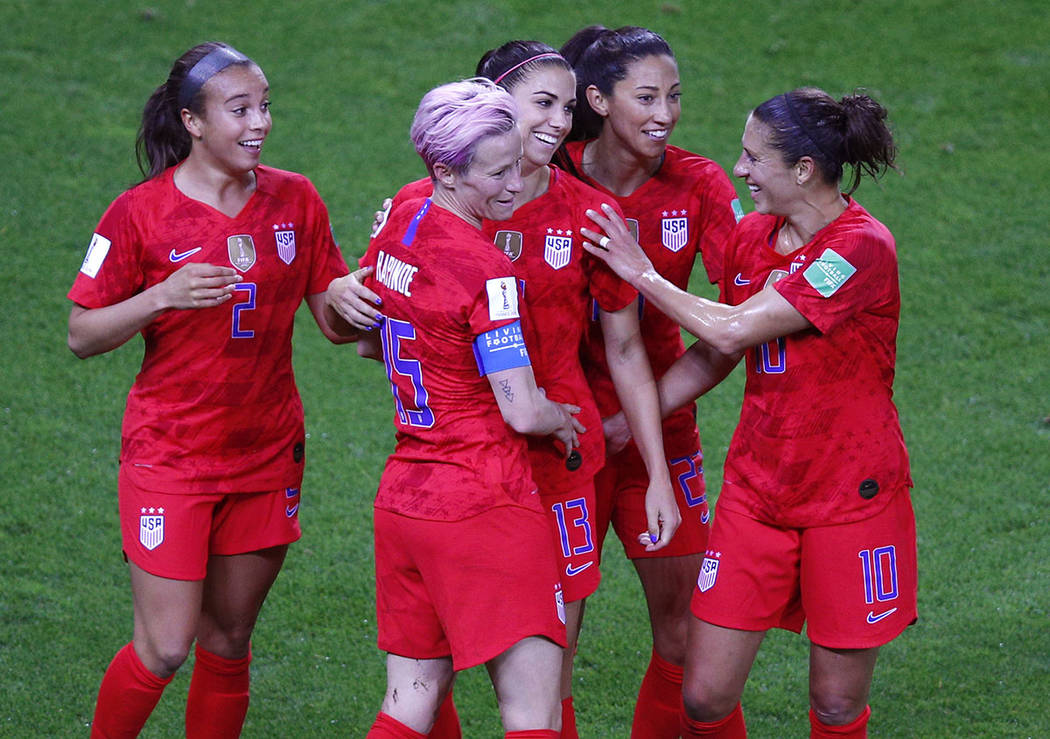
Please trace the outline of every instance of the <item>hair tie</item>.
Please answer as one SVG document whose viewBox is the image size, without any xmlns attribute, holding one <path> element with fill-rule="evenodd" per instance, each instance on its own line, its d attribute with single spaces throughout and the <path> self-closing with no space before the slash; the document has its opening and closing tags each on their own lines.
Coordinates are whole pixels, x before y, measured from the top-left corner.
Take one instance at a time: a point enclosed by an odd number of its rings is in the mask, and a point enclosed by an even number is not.
<svg viewBox="0 0 1050 739">
<path fill-rule="evenodd" d="M 782 94 L 788 113 L 793 123 L 802 133 L 818 150 L 828 161 L 836 164 L 840 164 L 837 160 L 828 153 L 805 125 L 793 106 L 787 93 Z"/>
<path fill-rule="evenodd" d="M 559 58 L 565 60 L 560 53 L 554 52 L 546 52 L 528 58 L 512 67 L 501 74 L 493 81 L 495 84 L 499 84 L 503 79 L 516 70 L 529 63 L 544 58 Z"/>
<path fill-rule="evenodd" d="M 216 74 L 222 71 L 232 64 L 251 61 L 248 57 L 230 47 L 220 46 L 211 51 L 194 64 L 184 79 L 180 87 L 177 100 L 178 110 L 187 108 L 206 82 Z"/>
</svg>

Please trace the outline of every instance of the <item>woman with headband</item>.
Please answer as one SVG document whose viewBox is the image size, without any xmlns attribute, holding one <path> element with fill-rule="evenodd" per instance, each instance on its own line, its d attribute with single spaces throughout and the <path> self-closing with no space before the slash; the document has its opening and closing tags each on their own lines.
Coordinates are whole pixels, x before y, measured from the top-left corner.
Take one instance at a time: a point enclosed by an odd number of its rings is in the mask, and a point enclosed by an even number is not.
<svg viewBox="0 0 1050 739">
<path fill-rule="evenodd" d="M 291 340 L 294 314 L 305 298 L 322 332 L 333 342 L 343 342 L 324 321 L 323 298 L 328 284 L 348 271 L 331 233 L 326 207 L 306 177 L 260 165 L 260 154 L 271 128 L 269 85 L 259 65 L 226 44 L 206 42 L 184 53 L 146 104 L 137 144 L 145 180 L 117 198 L 103 215 L 72 288 L 68 344 L 81 359 L 113 350 L 141 332 L 145 341 L 144 363 L 129 393 L 123 425 L 118 486 L 123 551 L 129 567 L 134 606 L 134 638 L 113 659 L 101 681 L 91 733 L 92 737 L 136 737 L 195 641 L 195 661 L 186 709 L 187 737 L 238 736 L 249 704 L 250 637 L 260 608 L 283 563 L 289 544 L 300 537 L 298 514 L 304 462 L 303 408 L 292 377 Z"/>
<path fill-rule="evenodd" d="M 746 383 L 740 419 L 726 458 L 724 480 L 708 548 L 693 594 L 684 690 L 685 735 L 736 739 L 747 736 L 740 700 L 754 659 L 768 629 L 808 630 L 811 738 L 866 737 L 870 709 L 867 704 L 878 651 L 916 619 L 916 536 L 908 458 L 892 396 L 900 301 L 896 249 L 892 234 L 851 197 L 864 173 L 875 177 L 893 164 L 896 150 L 883 106 L 863 93 L 835 100 L 822 90 L 803 87 L 765 101 L 748 116 L 734 173 L 746 182 L 757 210 L 739 222 L 726 245 L 720 304 L 693 296 L 661 277 L 613 210 L 593 215 L 605 235 L 588 229 L 589 247 L 635 285 L 657 308 L 700 339 L 659 381 L 665 408 L 691 400 L 717 383 L 742 356 L 746 357 Z M 846 164 L 853 171 L 848 191 L 840 189 Z"/>
<path fill-rule="evenodd" d="M 673 52 L 664 39 L 646 28 L 628 27 L 612 30 L 596 26 L 580 30 L 561 49 L 576 71 L 579 103 L 571 137 L 560 162 L 618 206 L 659 273 L 684 289 L 699 255 L 711 282 L 719 281 L 723 243 L 740 209 L 727 175 L 716 162 L 667 143 L 681 114 L 681 85 Z M 628 433 L 608 434 L 609 459 L 597 476 L 597 543 L 600 548 L 611 523 L 637 572 L 647 601 L 653 641 L 651 656 L 638 695 L 632 728 L 633 738 L 678 736 L 681 685 L 689 617 L 689 598 L 706 544 L 709 516 L 695 406 L 691 401 L 671 410 L 662 426 L 666 462 L 683 523 L 668 546 L 657 550 L 642 545 L 635 536 L 645 518 L 644 495 L 650 480 Z M 678 325 L 642 298 L 641 327 L 653 373 L 659 378 L 685 350 Z M 622 396 L 613 390 L 603 333 L 592 327 L 583 363 L 604 419 L 620 411 Z"/>
<path fill-rule="evenodd" d="M 513 215 L 506 221 L 483 221 L 484 234 L 511 259 L 514 274 L 521 288 L 525 315 L 525 338 L 537 380 L 549 398 L 578 405 L 585 432 L 581 434 L 578 461 L 569 464 L 546 438 L 529 437 L 529 459 L 542 501 L 548 513 L 559 562 L 569 644 L 564 655 L 561 683 L 563 737 L 576 737 L 572 689 L 573 658 L 586 597 L 595 591 L 600 580 L 594 525 L 594 476 L 605 460 L 600 416 L 579 358 L 592 301 L 596 304 L 595 315 L 604 332 L 615 391 L 621 393 L 644 458 L 656 469 L 649 501 L 652 516 L 641 518 L 634 536 L 643 535 L 650 551 L 667 545 L 678 522 L 663 457 L 657 399 L 638 325 L 636 292 L 583 250 L 578 230 L 587 223 L 585 210 L 599 207 L 604 198 L 593 189 L 549 164 L 552 157 L 569 132 L 576 103 L 575 78 L 565 58 L 544 43 L 517 40 L 485 53 L 475 71 L 508 90 L 517 103 L 518 128 L 523 138 L 522 189 L 515 197 Z M 394 202 L 431 193 L 430 178 L 405 186 Z M 376 311 L 374 303 L 353 314 L 362 326 L 372 324 Z M 446 706 L 438 725 L 445 725 Z"/>
</svg>

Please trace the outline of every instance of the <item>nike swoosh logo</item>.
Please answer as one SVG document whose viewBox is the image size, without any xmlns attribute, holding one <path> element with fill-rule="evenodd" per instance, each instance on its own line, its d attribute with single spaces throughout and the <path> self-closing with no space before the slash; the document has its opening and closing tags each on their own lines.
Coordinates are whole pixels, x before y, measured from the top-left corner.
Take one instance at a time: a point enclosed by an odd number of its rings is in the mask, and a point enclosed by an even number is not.
<svg viewBox="0 0 1050 739">
<path fill-rule="evenodd" d="M 565 570 L 567 575 L 571 577 L 576 575 L 582 572 L 591 566 L 594 562 L 588 562 L 583 565 L 577 568 L 575 568 L 570 564 L 567 565 Z"/>
<path fill-rule="evenodd" d="M 174 263 L 181 261 L 202 250 L 203 247 L 197 247 L 187 251 L 179 253 L 172 249 L 169 254 L 169 260 Z"/>
<path fill-rule="evenodd" d="M 295 515 L 299 507 L 298 503 L 293 506 L 286 506 L 286 517 L 291 517 Z"/>
<path fill-rule="evenodd" d="M 870 624 L 874 624 L 886 618 L 898 610 L 896 607 L 877 615 L 875 615 L 871 610 L 867 615 L 867 622 Z"/>
<path fill-rule="evenodd" d="M 750 284 L 750 279 L 743 279 L 742 273 L 738 272 L 734 279 L 734 284 L 740 286 L 746 285 Z"/>
</svg>

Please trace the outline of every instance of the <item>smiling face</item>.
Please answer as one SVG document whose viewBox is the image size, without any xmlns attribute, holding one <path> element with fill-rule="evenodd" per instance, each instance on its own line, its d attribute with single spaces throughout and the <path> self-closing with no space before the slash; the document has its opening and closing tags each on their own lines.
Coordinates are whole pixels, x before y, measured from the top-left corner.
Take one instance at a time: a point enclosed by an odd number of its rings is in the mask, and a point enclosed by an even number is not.
<svg viewBox="0 0 1050 739">
<path fill-rule="evenodd" d="M 573 112 L 576 104 L 576 87 L 573 73 L 560 65 L 548 64 L 540 67 L 524 78 L 509 90 L 517 103 L 518 113 L 518 128 L 522 136 L 524 157 L 529 169 L 533 170 L 546 166 L 571 129 Z"/>
<path fill-rule="evenodd" d="M 208 80 L 202 88 L 204 102 L 202 115 L 183 111 L 183 120 L 193 139 L 191 155 L 206 164 L 229 174 L 240 174 L 254 169 L 259 163 L 263 143 L 272 126 L 268 82 L 260 68 L 253 64 L 239 64 L 228 67 Z"/>
<path fill-rule="evenodd" d="M 601 136 L 614 136 L 622 147 L 642 157 L 653 158 L 663 155 L 669 137 L 679 119 L 681 90 L 677 66 L 673 58 L 665 55 L 653 55 L 636 60 L 628 66 L 626 76 L 615 84 L 611 95 L 605 96 L 598 93 L 596 101 L 593 97 L 591 106 L 606 117 Z M 592 87 L 589 94 L 593 95 L 597 90 Z"/>
<path fill-rule="evenodd" d="M 784 161 L 782 154 L 770 142 L 772 132 L 769 126 L 749 115 L 742 138 L 742 152 L 733 169 L 734 176 L 742 178 L 747 185 L 757 213 L 783 215 L 789 213 L 793 203 L 802 196 L 798 186 L 796 169 Z"/>
<path fill-rule="evenodd" d="M 516 127 L 505 134 L 484 137 L 477 145 L 473 159 L 466 171 L 451 176 L 455 200 L 462 210 L 463 214 L 479 221 L 483 219 L 498 221 L 508 219 L 513 213 L 515 195 L 522 190 L 521 170 L 522 150 L 522 136 Z"/>
</svg>

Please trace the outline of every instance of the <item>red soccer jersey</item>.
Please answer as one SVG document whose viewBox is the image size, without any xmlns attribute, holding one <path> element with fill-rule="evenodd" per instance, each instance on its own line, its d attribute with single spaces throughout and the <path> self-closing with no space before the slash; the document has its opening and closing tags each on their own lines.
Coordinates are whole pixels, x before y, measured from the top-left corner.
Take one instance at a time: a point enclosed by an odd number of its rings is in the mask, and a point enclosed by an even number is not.
<svg viewBox="0 0 1050 739">
<path fill-rule="evenodd" d="M 721 277 L 725 241 L 735 222 L 739 206 L 735 191 L 726 174 L 716 162 L 669 145 L 660 170 L 630 195 L 621 197 L 610 192 L 599 183 L 583 175 L 581 162 L 586 142 L 571 142 L 566 146 L 571 159 L 584 180 L 620 206 L 640 244 L 659 273 L 680 288 L 686 289 L 697 254 L 701 256 L 710 281 L 714 284 Z M 643 304 L 641 329 L 655 378 L 660 378 L 685 350 L 679 326 L 653 307 Z M 621 408 L 609 375 L 601 331 L 595 325 L 589 333 L 584 363 L 603 418 L 613 414 Z M 686 444 L 695 447 L 695 405 L 690 403 L 664 420 L 665 441 L 694 438 Z M 691 453 L 695 448 L 667 448 L 673 457 Z"/>
<path fill-rule="evenodd" d="M 583 249 L 579 228 L 594 225 L 585 215 L 587 209 L 598 210 L 607 197 L 555 167 L 550 167 L 549 190 L 515 210 L 509 221 L 484 221 L 483 232 L 510 258 L 525 308 L 523 320 L 526 343 L 538 385 L 543 388 L 550 399 L 580 406 L 578 418 L 587 430 L 579 439 L 583 465 L 573 473 L 566 469 L 563 455 L 548 437 L 528 437 L 533 476 L 543 493 L 568 489 L 593 476 L 604 465 L 604 442 L 600 415 L 580 360 L 580 348 L 588 321 L 588 308 L 592 299 L 604 310 L 611 312 L 624 308 L 637 297 L 636 291 Z M 405 185 L 394 200 L 398 203 L 407 197 L 430 195 L 431 181 L 426 179 Z"/>
<path fill-rule="evenodd" d="M 896 491 L 911 484 L 908 459 L 892 394 L 900 301 L 895 243 L 888 230 L 852 199 L 847 209 L 802 248 L 784 256 L 773 249 L 783 219 L 753 213 L 743 219 L 733 233 L 726 254 L 722 301 L 738 305 L 769 283 L 816 327 L 758 346 L 746 353 L 747 377 L 741 416 L 728 453 L 719 504 L 775 525 L 798 527 L 848 522 L 865 518 L 884 508 Z"/>
<path fill-rule="evenodd" d="M 243 277 L 230 301 L 213 308 L 168 311 L 142 330 L 146 347 L 142 366 L 129 393 L 122 430 L 121 460 L 138 487 L 170 493 L 251 492 L 298 486 L 303 471 L 303 408 L 294 383 L 291 358 L 293 317 L 304 296 L 325 291 L 330 280 L 348 271 L 331 233 L 327 211 L 311 182 L 301 175 L 259 165 L 256 191 L 234 219 L 182 194 L 173 183 L 174 167 L 117 197 L 102 217 L 81 269 L 67 297 L 88 309 L 113 305 L 159 283 L 190 261 L 236 267 Z"/>
<path fill-rule="evenodd" d="M 374 506 L 402 515 L 429 520 L 461 520 L 497 506 L 516 505 L 541 510 L 530 474 L 525 439 L 505 424 L 488 380 L 481 375 L 474 350 L 475 337 L 518 320 L 516 284 L 509 261 L 476 228 L 428 200 L 413 199 L 394 207 L 380 233 L 372 239 L 362 264 L 376 268 L 367 285 L 382 298 L 385 318 L 380 327 L 384 359 L 395 400 L 396 449 L 387 461 Z"/>
</svg>

